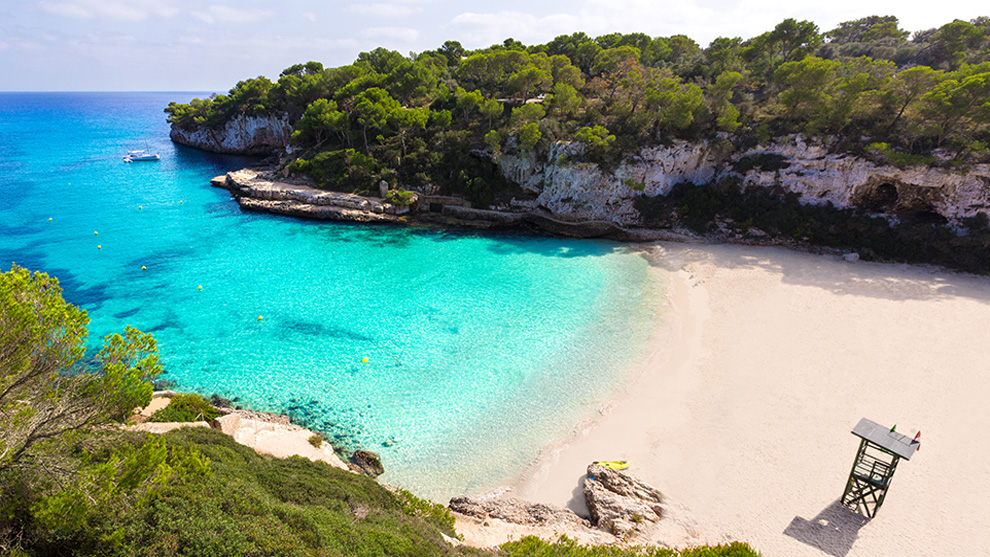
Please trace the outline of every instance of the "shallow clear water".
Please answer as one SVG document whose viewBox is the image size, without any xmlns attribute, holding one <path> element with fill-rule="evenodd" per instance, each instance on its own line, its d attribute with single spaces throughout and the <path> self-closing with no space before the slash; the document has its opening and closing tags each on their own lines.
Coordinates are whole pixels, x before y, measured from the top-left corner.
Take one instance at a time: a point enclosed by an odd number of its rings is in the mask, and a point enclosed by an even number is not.
<svg viewBox="0 0 990 557">
<path fill-rule="evenodd" d="M 326 431 L 339 447 L 370 449 L 380 453 L 387 469 L 383 480 L 435 499 L 492 487 L 525 469 L 545 443 L 567 434 L 576 422 L 590 415 L 635 361 L 652 327 L 662 286 L 644 258 L 615 243 L 512 236 L 461 234 L 432 230 L 312 222 L 241 212 L 226 191 L 208 187 L 209 178 L 249 163 L 246 159 L 209 154 L 171 144 L 162 108 L 171 100 L 186 101 L 196 95 L 175 93 L 49 94 L 0 94 L 0 262 L 6 270 L 11 262 L 59 277 L 67 299 L 89 311 L 92 346 L 129 323 L 156 336 L 167 375 L 180 389 L 237 397 L 245 407 L 289 414 L 309 427 Z M 120 159 L 126 151 L 145 147 L 162 154 L 161 162 L 126 164 Z"/>
</svg>

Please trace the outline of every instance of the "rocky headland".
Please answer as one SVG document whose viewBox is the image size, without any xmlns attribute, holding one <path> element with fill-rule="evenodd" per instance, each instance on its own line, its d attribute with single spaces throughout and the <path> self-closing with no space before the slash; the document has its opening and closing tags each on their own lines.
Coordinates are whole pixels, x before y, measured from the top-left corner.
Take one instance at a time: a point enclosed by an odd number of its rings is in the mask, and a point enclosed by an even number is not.
<svg viewBox="0 0 990 557">
<path fill-rule="evenodd" d="M 935 165 L 894 166 L 831 150 L 825 145 L 795 134 L 747 149 L 736 149 L 725 139 L 695 142 L 676 141 L 667 146 L 645 147 L 610 171 L 593 162 L 582 162 L 583 147 L 577 143 L 560 143 L 544 158 L 529 155 L 500 155 L 494 159 L 505 179 L 519 186 L 524 194 L 498 206 L 474 208 L 464 199 L 415 191 L 402 205 L 386 201 L 388 186 L 380 183 L 379 196 L 365 196 L 321 190 L 302 177 L 290 177 L 284 167 L 265 170 L 240 170 L 213 179 L 212 185 L 229 189 L 243 209 L 307 218 L 368 223 L 429 223 L 444 226 L 486 228 L 521 228 L 580 238 L 608 238 L 622 241 L 689 240 L 696 236 L 683 229 L 646 227 L 635 200 L 667 195 L 677 183 L 701 185 L 729 178 L 737 180 L 743 188 L 764 188 L 798 195 L 802 204 L 829 205 L 838 209 L 852 209 L 892 221 L 925 218 L 955 226 L 990 210 L 990 164 L 952 167 L 945 152 Z M 230 121 L 225 129 L 186 131 L 173 127 L 174 141 L 212 151 L 287 155 L 290 129 L 286 120 L 239 118 Z M 744 243 L 789 243 L 785 240 L 768 238 L 756 228 L 744 234 L 732 230 L 717 240 Z"/>
</svg>

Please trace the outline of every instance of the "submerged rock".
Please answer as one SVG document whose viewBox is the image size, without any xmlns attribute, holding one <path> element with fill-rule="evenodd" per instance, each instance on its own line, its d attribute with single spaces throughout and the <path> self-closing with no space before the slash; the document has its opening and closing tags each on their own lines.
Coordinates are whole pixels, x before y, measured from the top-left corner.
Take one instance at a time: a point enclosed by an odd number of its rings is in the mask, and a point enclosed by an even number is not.
<svg viewBox="0 0 990 557">
<path fill-rule="evenodd" d="M 619 471 L 593 464 L 588 467 L 583 490 L 593 523 L 599 528 L 607 531 L 618 537 L 625 538 L 643 531 L 648 524 L 658 522 L 663 515 L 662 506 L 665 497 L 659 490 L 629 475 Z"/>
</svg>

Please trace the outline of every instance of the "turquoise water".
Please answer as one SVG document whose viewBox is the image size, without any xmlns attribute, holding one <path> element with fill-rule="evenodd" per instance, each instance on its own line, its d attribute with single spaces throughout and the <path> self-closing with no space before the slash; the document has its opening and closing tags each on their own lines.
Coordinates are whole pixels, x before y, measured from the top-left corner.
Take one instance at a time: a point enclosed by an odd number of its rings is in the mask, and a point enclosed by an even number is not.
<svg viewBox="0 0 990 557">
<path fill-rule="evenodd" d="M 522 471 L 549 441 L 567 435 L 576 422 L 587 417 L 622 379 L 652 330 L 662 289 L 645 259 L 618 243 L 455 233 L 432 230 L 310 222 L 240 211 L 227 192 L 209 187 L 209 179 L 251 161 L 205 153 L 171 144 L 162 108 L 171 100 L 188 101 L 193 93 L 0 94 L 0 262 L 6 270 L 12 262 L 59 277 L 67 299 L 89 311 L 92 346 L 129 323 L 156 336 L 167 375 L 182 390 L 223 394 L 252 409 L 286 413 L 307 426 L 326 431 L 338 446 L 378 451 L 387 467 L 382 480 L 437 500 L 492 487 Z M 158 163 L 123 163 L 121 156 L 144 145 L 163 155 Z"/>
</svg>

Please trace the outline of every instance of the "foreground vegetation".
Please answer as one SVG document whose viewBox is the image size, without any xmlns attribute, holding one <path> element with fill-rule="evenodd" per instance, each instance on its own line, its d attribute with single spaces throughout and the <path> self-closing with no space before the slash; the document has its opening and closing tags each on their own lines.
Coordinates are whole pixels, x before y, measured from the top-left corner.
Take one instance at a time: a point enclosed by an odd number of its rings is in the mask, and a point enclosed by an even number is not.
<svg viewBox="0 0 990 557">
<path fill-rule="evenodd" d="M 129 327 L 124 335 L 110 335 L 94 361 L 83 361 L 88 319 L 85 312 L 64 301 L 56 279 L 14 266 L 10 272 L 0 273 L 0 555 L 197 556 L 282 556 L 579 555 L 680 555 L 672 552 L 583 548 L 567 540 L 551 545 L 531 538 L 488 552 L 450 544 L 443 536 L 456 536 L 449 510 L 400 490 L 388 490 L 369 478 L 298 457 L 279 459 L 259 454 L 212 428 L 185 428 L 158 436 L 119 427 L 135 407 L 147 405 L 153 395 L 150 381 L 160 373 L 155 339 Z M 175 418 L 200 419 L 212 410 L 200 397 L 189 396 L 173 401 Z M 682 556 L 749 557 L 756 553 L 741 544 L 687 551 Z"/>
</svg>

